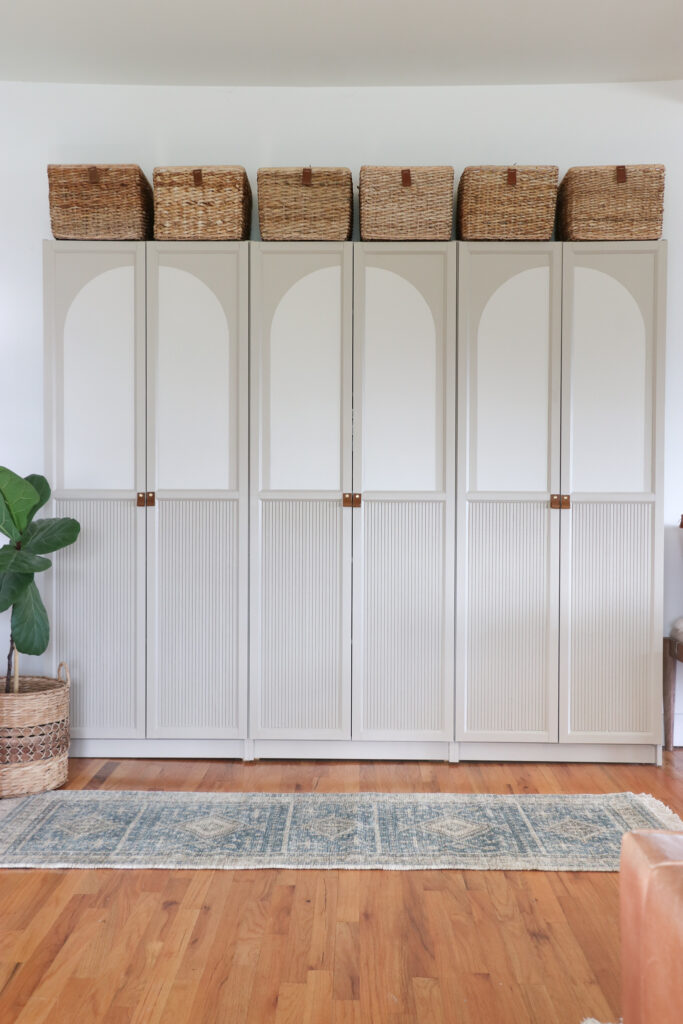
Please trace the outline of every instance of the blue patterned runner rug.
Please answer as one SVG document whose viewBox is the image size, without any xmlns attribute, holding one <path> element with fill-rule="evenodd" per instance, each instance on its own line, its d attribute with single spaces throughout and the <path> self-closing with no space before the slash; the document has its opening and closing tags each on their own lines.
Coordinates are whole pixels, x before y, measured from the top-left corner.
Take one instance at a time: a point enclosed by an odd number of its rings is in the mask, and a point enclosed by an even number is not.
<svg viewBox="0 0 683 1024">
<path fill-rule="evenodd" d="M 683 830 L 683 821 L 652 796 L 627 793 L 587 795 L 208 793 L 113 791 L 58 791 L 0 802 L 0 867 L 80 867 L 224 869 L 282 868 L 377 869 L 461 869 L 618 871 L 621 835 L 635 829 Z"/>
</svg>

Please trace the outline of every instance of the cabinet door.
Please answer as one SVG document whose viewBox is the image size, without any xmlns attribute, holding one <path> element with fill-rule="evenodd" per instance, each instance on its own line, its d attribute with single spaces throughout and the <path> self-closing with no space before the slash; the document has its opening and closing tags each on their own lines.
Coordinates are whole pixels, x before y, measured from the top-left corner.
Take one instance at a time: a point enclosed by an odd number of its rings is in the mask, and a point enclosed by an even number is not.
<svg viewBox="0 0 683 1024">
<path fill-rule="evenodd" d="M 353 736 L 359 739 L 453 739 L 454 644 L 453 639 L 455 508 L 455 315 L 456 248 L 454 244 L 374 244 L 355 245 L 354 330 L 354 492 L 361 495 L 361 507 L 353 509 Z"/>
<path fill-rule="evenodd" d="M 52 648 L 56 660 L 68 660 L 72 681 L 71 732 L 76 737 L 135 737 L 145 735 L 145 634 L 145 512 L 136 505 L 136 494 L 145 490 L 145 248 L 143 243 L 46 242 L 44 246 L 46 354 L 46 432 L 47 470 L 53 489 L 52 515 L 74 517 L 82 524 L 78 543 L 54 555 L 54 572 L 50 581 L 52 616 Z"/>
<path fill-rule="evenodd" d="M 251 508 L 250 723 L 254 737 L 313 738 L 350 737 L 351 575 L 351 509 L 342 509 L 342 492 L 351 491 L 351 354 L 352 246 L 348 243 L 261 244 L 251 245 Z"/>
<path fill-rule="evenodd" d="M 154 505 L 147 508 L 148 645 L 147 734 L 154 737 L 241 737 L 246 735 L 248 557 L 248 243 L 150 243 L 147 250 L 148 340 L 148 465 L 147 490 L 154 493 Z"/>
<path fill-rule="evenodd" d="M 560 510 L 550 509 L 550 496 L 560 490 L 560 411 L 561 245 L 552 243 L 460 243 L 459 252 L 458 598 L 457 603 L 457 739 L 476 741 L 557 741 L 559 548 Z"/>
<path fill-rule="evenodd" d="M 571 496 L 571 510 L 562 512 L 561 739 L 570 742 L 661 742 L 661 429 L 663 398 L 664 243 L 572 243 L 564 246 L 562 490 Z"/>
</svg>

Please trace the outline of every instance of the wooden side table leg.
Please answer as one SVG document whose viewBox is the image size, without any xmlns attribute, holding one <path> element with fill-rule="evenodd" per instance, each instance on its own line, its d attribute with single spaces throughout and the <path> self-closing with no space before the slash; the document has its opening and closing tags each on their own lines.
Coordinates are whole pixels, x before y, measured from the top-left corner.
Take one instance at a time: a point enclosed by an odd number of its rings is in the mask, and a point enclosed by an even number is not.
<svg viewBox="0 0 683 1024">
<path fill-rule="evenodd" d="M 665 749 L 669 751 L 673 750 L 674 710 L 675 706 L 676 672 L 677 660 L 672 649 L 673 643 L 667 636 L 664 640 L 663 653 L 663 690 Z"/>
</svg>

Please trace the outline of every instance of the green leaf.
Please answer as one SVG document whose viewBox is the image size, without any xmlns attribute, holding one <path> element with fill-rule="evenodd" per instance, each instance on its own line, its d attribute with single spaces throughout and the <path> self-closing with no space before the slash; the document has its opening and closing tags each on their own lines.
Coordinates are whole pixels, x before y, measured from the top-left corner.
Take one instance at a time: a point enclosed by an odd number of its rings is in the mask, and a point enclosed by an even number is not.
<svg viewBox="0 0 683 1024">
<path fill-rule="evenodd" d="M 22 573 L 10 572 L 0 573 L 0 612 L 5 611 L 13 605 L 23 591 L 30 583 L 33 579 L 32 575 Z"/>
<path fill-rule="evenodd" d="M 20 531 L 24 530 L 30 518 L 31 510 L 35 508 L 40 499 L 38 492 L 29 481 L 22 478 L 5 467 L 0 467 L 0 490 L 5 500 L 14 523 Z"/>
<path fill-rule="evenodd" d="M 31 474 L 23 478 L 34 487 L 39 496 L 38 503 L 30 510 L 28 521 L 32 520 L 36 512 L 45 505 L 50 498 L 51 494 L 50 485 L 44 476 L 36 474 Z"/>
<path fill-rule="evenodd" d="M 80 525 L 76 520 L 69 518 L 47 518 L 29 523 L 22 537 L 22 550 L 38 554 L 50 553 L 73 543 L 76 539 L 80 530 Z"/>
<path fill-rule="evenodd" d="M 47 648 L 49 641 L 49 624 L 46 610 L 34 580 L 29 585 L 14 603 L 11 618 L 11 631 L 17 650 L 25 654 L 35 655 L 42 654 Z"/>
<path fill-rule="evenodd" d="M 6 545 L 0 549 L 0 573 L 6 571 L 29 574 L 46 570 L 52 565 L 51 561 L 37 554 L 20 550 L 11 545 Z"/>
<path fill-rule="evenodd" d="M 14 522 L 10 514 L 9 509 L 1 492 L 0 494 L 0 531 L 10 538 L 14 542 L 20 540 L 21 534 Z"/>
</svg>

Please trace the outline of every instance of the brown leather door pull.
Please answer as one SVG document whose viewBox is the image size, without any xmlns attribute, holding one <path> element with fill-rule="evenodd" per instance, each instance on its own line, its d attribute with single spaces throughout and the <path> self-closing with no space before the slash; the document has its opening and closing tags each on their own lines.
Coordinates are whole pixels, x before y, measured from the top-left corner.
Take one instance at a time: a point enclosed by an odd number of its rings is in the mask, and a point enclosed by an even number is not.
<svg viewBox="0 0 683 1024">
<path fill-rule="evenodd" d="M 617 183 L 622 183 L 626 182 L 627 178 L 626 165 L 617 165 L 616 170 L 616 177 Z"/>
<path fill-rule="evenodd" d="M 411 186 L 412 182 L 411 171 L 410 169 L 402 169 L 401 173 L 402 183 L 402 187 L 407 187 Z"/>
<path fill-rule="evenodd" d="M 201 169 L 194 169 L 192 173 L 194 185 L 198 187 L 203 184 L 203 174 Z"/>
<path fill-rule="evenodd" d="M 307 186 L 312 186 L 312 167 L 305 167 L 302 171 L 302 185 Z"/>
<path fill-rule="evenodd" d="M 508 186 L 516 186 L 517 182 L 517 171 L 515 167 L 510 167 L 507 171 L 507 182 Z"/>
<path fill-rule="evenodd" d="M 88 169 L 88 175 L 89 183 L 94 184 L 99 184 L 100 177 L 98 167 L 93 166 Z"/>
</svg>

